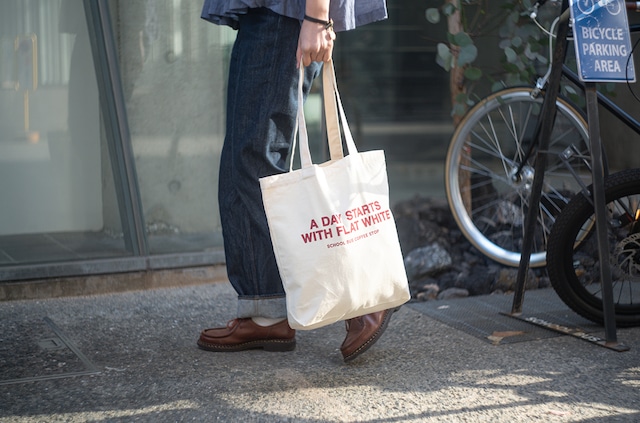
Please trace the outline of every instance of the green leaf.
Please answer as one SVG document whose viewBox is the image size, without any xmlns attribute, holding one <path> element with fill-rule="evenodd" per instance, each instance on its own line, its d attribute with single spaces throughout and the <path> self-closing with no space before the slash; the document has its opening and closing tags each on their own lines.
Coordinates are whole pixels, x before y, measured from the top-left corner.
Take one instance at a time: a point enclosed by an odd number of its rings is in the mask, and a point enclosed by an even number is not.
<svg viewBox="0 0 640 423">
<path fill-rule="evenodd" d="M 508 47 L 504 49 L 505 55 L 509 63 L 514 63 L 518 60 L 518 56 L 517 54 L 512 48 Z"/>
<path fill-rule="evenodd" d="M 540 44 L 536 42 L 529 42 L 528 45 L 531 51 L 537 53 L 545 53 L 546 51 L 547 50 L 543 50 L 543 46 Z"/>
<path fill-rule="evenodd" d="M 482 70 L 476 67 L 475 67 L 470 66 L 465 69 L 464 73 L 464 77 L 469 80 L 474 81 L 480 79 L 482 76 Z"/>
<path fill-rule="evenodd" d="M 516 26 L 519 20 L 519 15 L 518 11 L 514 11 L 508 15 L 506 19 L 506 20 L 507 23 L 516 24 Z"/>
<path fill-rule="evenodd" d="M 436 24 L 440 22 L 440 13 L 438 9 L 436 8 L 428 8 L 427 10 L 426 8 L 425 16 L 428 22 L 433 23 L 431 24 Z"/>
<path fill-rule="evenodd" d="M 454 104 L 453 109 L 453 113 L 451 114 L 458 116 L 464 116 L 466 112 L 466 106 L 463 104 Z"/>
<path fill-rule="evenodd" d="M 511 39 L 511 45 L 513 45 L 515 47 L 520 47 L 523 43 L 523 39 L 518 36 L 516 36 Z"/>
<path fill-rule="evenodd" d="M 438 43 L 437 50 L 436 63 L 442 67 L 447 71 L 450 71 L 451 67 L 452 57 L 451 52 L 449 48 L 446 44 L 442 43 Z"/>
<path fill-rule="evenodd" d="M 443 7 L 442 11 L 444 15 L 448 17 L 454 14 L 457 10 L 457 9 L 454 5 L 450 3 L 446 3 Z"/>
<path fill-rule="evenodd" d="M 467 94 L 463 92 L 464 93 L 459 93 L 455 96 L 455 100 L 453 100 L 457 103 L 464 104 L 466 104 L 468 99 L 468 95 Z"/>
<path fill-rule="evenodd" d="M 531 61 L 534 61 L 537 57 L 538 56 L 535 52 L 531 51 L 530 45 L 528 43 L 525 48 L 524 53 L 525 57 Z"/>
<path fill-rule="evenodd" d="M 453 34 L 452 40 L 452 44 L 462 47 L 465 47 L 469 45 L 473 45 L 473 41 L 470 36 L 466 33 L 462 31 L 455 34 Z"/>
<path fill-rule="evenodd" d="M 499 48 L 503 49 L 510 46 L 511 44 L 510 40 L 508 39 L 504 39 L 500 41 L 498 45 Z"/>
<path fill-rule="evenodd" d="M 504 70 L 508 73 L 513 73 L 518 72 L 518 69 L 516 65 L 508 63 L 503 63 Z"/>
<path fill-rule="evenodd" d="M 518 27 L 517 31 L 517 35 L 521 37 L 526 39 L 527 38 L 539 39 L 541 37 L 541 33 L 540 29 L 536 26 L 531 24 L 527 24 L 519 27 Z M 546 41 L 546 36 L 545 39 Z"/>
<path fill-rule="evenodd" d="M 477 47 L 472 44 L 471 45 L 467 45 L 461 48 L 458 57 L 458 65 L 463 66 L 472 63 L 477 57 Z"/>
</svg>

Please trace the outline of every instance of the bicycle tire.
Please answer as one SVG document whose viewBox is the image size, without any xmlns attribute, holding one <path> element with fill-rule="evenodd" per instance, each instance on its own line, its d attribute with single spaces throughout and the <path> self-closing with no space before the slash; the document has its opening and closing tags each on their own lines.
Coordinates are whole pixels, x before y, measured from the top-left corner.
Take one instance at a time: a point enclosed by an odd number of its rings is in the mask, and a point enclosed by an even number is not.
<svg viewBox="0 0 640 423">
<path fill-rule="evenodd" d="M 550 234 L 548 246 L 547 268 L 551 284 L 564 303 L 583 317 L 600 324 L 604 323 L 603 305 L 600 293 L 600 265 L 597 236 L 595 232 L 594 208 L 589 198 L 580 193 L 572 199 L 557 219 Z M 607 218 L 607 232 L 614 298 L 614 310 L 616 324 L 620 327 L 640 326 L 640 169 L 629 169 L 607 176 L 604 181 Z"/>
<path fill-rule="evenodd" d="M 523 241 L 525 217 L 534 175 L 536 153 L 531 154 L 522 170 L 520 181 L 515 176 L 519 158 L 523 158 L 530 142 L 542 107 L 543 95 L 532 97 L 532 88 L 522 87 L 502 90 L 489 96 L 471 108 L 457 127 L 451 139 L 446 158 L 445 171 L 445 187 L 447 200 L 455 220 L 462 233 L 482 254 L 504 265 L 515 267 L 519 265 Z M 546 263 L 546 238 L 555 217 L 574 194 L 591 183 L 591 178 L 587 122 L 582 111 L 562 97 L 558 97 L 556 117 L 551 137 L 536 231 L 530 262 L 530 267 L 543 267 Z M 560 153 L 572 145 L 576 148 L 575 154 L 569 158 L 570 164 L 583 185 L 573 176 L 560 159 Z"/>
</svg>

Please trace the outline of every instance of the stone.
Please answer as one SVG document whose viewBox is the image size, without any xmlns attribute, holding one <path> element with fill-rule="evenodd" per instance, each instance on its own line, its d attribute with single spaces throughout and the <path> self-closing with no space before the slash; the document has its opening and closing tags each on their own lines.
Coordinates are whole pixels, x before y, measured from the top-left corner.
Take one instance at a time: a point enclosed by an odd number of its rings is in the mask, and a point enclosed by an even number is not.
<svg viewBox="0 0 640 423">
<path fill-rule="evenodd" d="M 469 291 L 465 289 L 459 288 L 449 288 L 444 290 L 438 295 L 437 300 L 446 300 L 458 298 L 464 298 L 469 296 Z"/>
<path fill-rule="evenodd" d="M 511 292 L 515 290 L 518 272 L 518 268 L 504 268 L 499 271 L 497 275 L 493 286 L 493 290 L 501 290 L 505 292 Z M 525 290 L 538 289 L 538 280 L 532 269 L 529 269 L 525 282 Z"/>
<path fill-rule="evenodd" d="M 449 297 L 506 293 L 513 292 L 518 269 L 500 264 L 483 255 L 464 237 L 453 217 L 445 198 L 425 198 L 417 196 L 393 205 L 393 210 L 410 286 L 411 295 L 414 300 L 425 301 L 432 300 L 435 290 L 430 285 L 438 285 L 437 299 Z M 545 268 L 533 268 L 529 270 L 525 289 L 533 289 L 551 286 Z M 516 218 L 517 211 L 505 206 L 500 212 L 500 217 L 492 216 L 486 217 L 499 224 L 502 217 Z M 590 258 L 585 256 L 577 270 L 579 272 Z"/>
<path fill-rule="evenodd" d="M 434 283 L 430 283 L 432 284 L 427 284 L 423 286 L 420 290 L 414 297 L 419 301 L 427 301 L 434 300 L 437 298 L 440 289 L 438 285 Z"/>
<path fill-rule="evenodd" d="M 456 282 L 456 287 L 467 289 L 470 295 L 485 295 L 490 294 L 493 288 L 496 272 L 485 266 L 478 266 L 473 271 L 461 277 L 459 281 Z"/>
<path fill-rule="evenodd" d="M 448 268 L 452 263 L 451 255 L 438 244 L 434 243 L 427 246 L 415 249 L 409 253 L 409 254 L 404 260 L 407 275 L 410 281 L 426 275 L 433 274 Z"/>
</svg>

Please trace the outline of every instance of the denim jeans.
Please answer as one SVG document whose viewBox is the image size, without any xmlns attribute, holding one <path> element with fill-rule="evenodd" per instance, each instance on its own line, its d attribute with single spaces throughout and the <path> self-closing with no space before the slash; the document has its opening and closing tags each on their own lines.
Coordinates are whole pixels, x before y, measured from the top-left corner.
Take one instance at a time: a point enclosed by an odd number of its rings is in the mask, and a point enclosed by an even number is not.
<svg viewBox="0 0 640 423">
<path fill-rule="evenodd" d="M 221 156 L 219 184 L 219 203 L 228 277 L 238 296 L 238 318 L 259 316 L 274 318 L 286 317 L 285 294 L 273 251 L 259 184 L 259 178 L 288 170 L 288 158 L 293 140 L 298 106 L 297 89 L 299 72 L 296 68 L 296 50 L 301 24 L 298 20 L 281 16 L 261 7 L 241 16 L 237 36 L 231 56 L 228 87 L 226 134 Z M 321 63 L 315 63 L 305 70 L 304 94 L 308 94 L 313 80 L 320 72 Z"/>
</svg>

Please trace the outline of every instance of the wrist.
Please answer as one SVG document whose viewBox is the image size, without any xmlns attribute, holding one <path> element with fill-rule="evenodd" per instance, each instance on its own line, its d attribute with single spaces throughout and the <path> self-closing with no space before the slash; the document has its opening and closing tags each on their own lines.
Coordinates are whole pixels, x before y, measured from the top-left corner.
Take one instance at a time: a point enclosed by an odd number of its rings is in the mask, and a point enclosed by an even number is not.
<svg viewBox="0 0 640 423">
<path fill-rule="evenodd" d="M 304 16 L 304 20 L 318 24 L 323 25 L 326 30 L 333 28 L 333 20 L 329 18 L 328 20 L 319 19 L 305 14 Z"/>
</svg>

